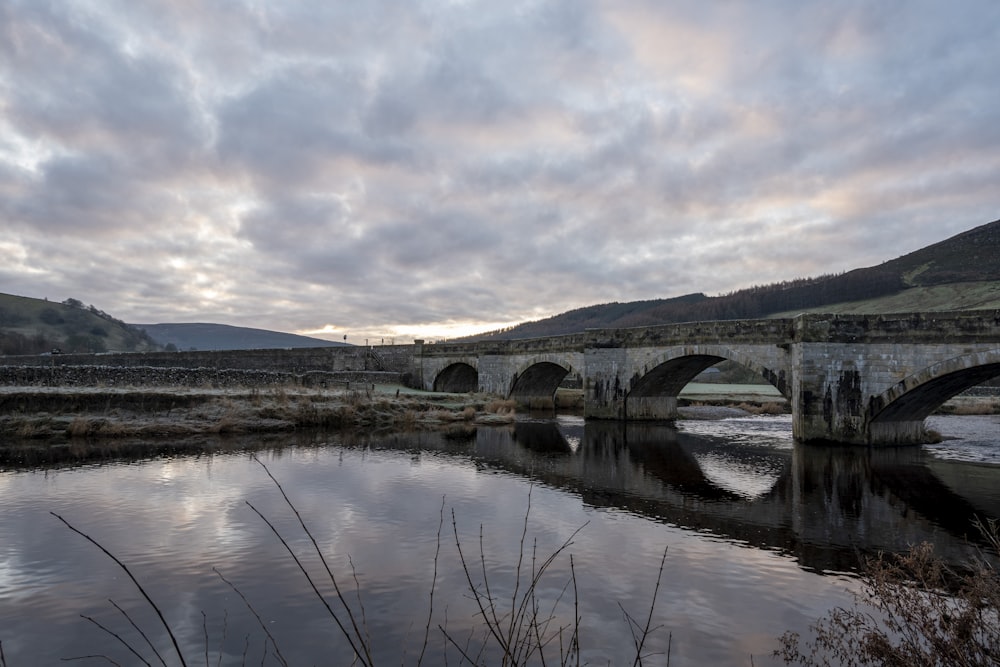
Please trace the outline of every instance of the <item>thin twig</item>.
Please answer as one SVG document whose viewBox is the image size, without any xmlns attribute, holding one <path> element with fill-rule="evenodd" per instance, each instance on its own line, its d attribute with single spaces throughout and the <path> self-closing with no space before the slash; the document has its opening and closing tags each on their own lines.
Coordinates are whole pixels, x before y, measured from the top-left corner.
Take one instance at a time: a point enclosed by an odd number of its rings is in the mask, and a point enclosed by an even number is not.
<svg viewBox="0 0 1000 667">
<path fill-rule="evenodd" d="M 662 555 L 657 578 L 645 625 L 641 634 L 641 639 L 637 647 L 637 653 L 633 665 L 635 667 L 642 663 L 642 649 L 647 638 L 651 631 L 651 623 L 658 593 L 660 587 L 666 559 L 667 555 L 668 547 L 665 547 Z"/>
<path fill-rule="evenodd" d="M 360 655 L 361 653 L 356 644 L 353 636 L 343 624 L 325 597 L 318 588 L 314 580 L 286 540 L 272 523 L 249 501 L 244 501 L 272 531 L 282 544 L 306 579 L 314 593 L 324 606 L 337 625 L 342 634 L 349 643 L 355 654 Z M 371 667 L 371 662 L 363 661 L 366 666 Z M 341 602 L 346 606 L 344 599 L 340 597 Z M 357 636 L 360 641 L 361 637 L 359 633 Z"/>
<path fill-rule="evenodd" d="M 437 530 L 435 555 L 433 561 L 433 570 L 432 581 L 429 596 L 428 613 L 423 642 L 416 666 L 420 667 L 428 645 L 430 630 L 433 614 L 434 595 L 436 586 L 442 531 L 444 518 L 445 496 L 442 496 L 442 501 L 439 513 L 439 525 Z"/>
<path fill-rule="evenodd" d="M 519 542 L 519 552 L 517 565 L 515 571 L 515 576 L 514 587 L 511 602 L 511 610 L 515 609 L 518 605 L 517 602 L 521 576 L 521 571 L 524 554 L 524 543 L 527 535 L 531 505 L 533 486 L 529 484 L 527 499 L 527 505 L 522 526 L 522 531 Z M 515 616 L 512 612 L 508 629 L 508 637 L 512 636 L 514 630 Z"/>
<path fill-rule="evenodd" d="M 179 661 L 183 667 L 187 667 L 178 641 L 159 608 L 126 565 L 103 546 L 91 537 L 85 533 L 76 528 L 60 515 L 54 512 L 49 512 L 62 522 L 71 530 L 77 533 L 96 546 L 117 564 L 129 577 L 146 600 L 156 613 L 167 632 L 177 653 Z"/>
<path fill-rule="evenodd" d="M 228 609 L 224 610 L 223 623 L 222 635 L 219 641 L 217 667 L 221 667 L 223 655 L 223 646 L 228 633 Z"/>
<path fill-rule="evenodd" d="M 571 579 L 573 587 L 574 603 L 574 628 L 570 643 L 570 655 L 572 656 L 575 650 L 577 667 L 580 667 L 580 659 L 579 634 L 581 619 L 579 608 L 579 600 L 573 555 L 571 553 L 570 558 Z"/>
<path fill-rule="evenodd" d="M 163 667 L 167 667 L 165 662 L 160 654 L 144 631 L 135 623 L 129 614 L 116 603 L 113 600 L 109 599 L 109 603 L 113 605 L 126 619 L 145 641 L 154 654 L 160 661 Z"/>
<path fill-rule="evenodd" d="M 451 509 L 453 530 L 462 568 L 474 599 L 486 624 L 489 631 L 493 636 L 501 647 L 505 646 L 502 639 L 495 626 L 491 621 L 483 604 L 483 599 L 482 594 L 476 587 L 472 579 L 468 564 L 461 547 L 454 508 Z M 461 648 L 452 640 L 451 640 L 456 646 L 461 652 Z M 445 633 L 446 638 L 451 639 L 449 635 Z M 440 629 L 444 632 L 443 628 Z"/>
<path fill-rule="evenodd" d="M 207 616 L 203 609 L 201 612 L 203 619 L 204 653 L 205 651 L 205 666 L 210 667 L 209 661 L 208 636 L 207 620 Z"/>
<path fill-rule="evenodd" d="M 276 641 L 259 614 L 240 589 L 222 575 L 218 568 L 212 567 L 213 570 L 221 580 L 229 586 L 243 601 L 249 610 L 255 617 L 259 625 L 265 634 L 267 638 L 275 648 L 276 656 L 281 664 L 287 667 L 288 663 L 281 653 Z M 266 653 L 266 642 L 265 644 L 265 655 Z M 249 644 L 249 636 L 247 639 Z"/>
<path fill-rule="evenodd" d="M 356 597 L 361 613 L 361 626 L 364 631 L 363 645 L 367 647 L 371 645 L 371 639 L 366 617 L 366 613 L 361 596 L 361 585 L 352 558 L 348 554 L 348 560 L 352 575 L 355 585 Z"/>
<path fill-rule="evenodd" d="M 509 655 L 509 645 L 500 634 L 501 626 L 501 619 L 497 616 L 496 603 L 490 590 L 489 581 L 485 559 L 484 536 L 484 526 L 480 523 L 479 530 L 479 539 L 480 561 L 481 570 L 483 578 L 483 586 L 492 616 L 492 623 L 490 618 L 484 614 L 484 620 L 492 627 L 496 627 L 495 635 L 501 647 L 503 648 L 505 656 Z"/>
<path fill-rule="evenodd" d="M 466 652 L 465 648 L 458 644 L 457 642 L 448 632 L 443 626 L 439 624 L 438 627 L 448 642 L 452 644 L 459 652 L 463 659 L 468 660 L 471 664 L 476 664 L 472 657 Z"/>
<path fill-rule="evenodd" d="M 64 658 L 60 658 L 61 661 L 68 662 L 82 660 L 102 659 L 117 667 L 122 667 L 121 664 L 113 660 L 109 656 L 102 654 L 94 654 L 90 655 L 87 655 Z M 5 667 L 6 667 L 6 663 L 2 663 Z"/>
<path fill-rule="evenodd" d="M 89 621 L 100 629 L 114 638 L 148 667 L 151 667 L 150 663 L 127 641 L 122 637 L 102 624 L 92 617 L 81 614 L 81 617 Z"/>
<path fill-rule="evenodd" d="M 546 664 L 544 648 L 560 637 L 567 627 L 561 627 L 550 632 L 550 626 L 556 617 L 556 610 L 571 582 L 576 593 L 575 581 L 567 581 L 547 615 L 541 616 L 537 594 L 539 582 L 556 558 L 572 545 L 576 536 L 587 524 L 578 527 L 561 546 L 539 563 L 537 549 L 537 539 L 533 542 L 531 556 L 531 575 L 526 587 L 522 589 L 524 567 L 525 545 L 530 514 L 530 495 L 521 537 L 518 560 L 513 585 L 515 593 L 511 599 L 511 609 L 501 614 L 490 588 L 489 576 L 486 565 L 484 529 L 480 524 L 479 541 L 480 556 L 479 564 L 483 581 L 481 589 L 473 582 L 468 562 L 464 554 L 458 532 L 456 514 L 452 509 L 452 522 L 456 546 L 469 589 L 486 626 L 487 638 L 492 636 L 503 656 L 502 664 L 525 665 L 537 651 L 542 664 Z M 439 626 L 448 641 L 470 662 L 477 663 L 443 628 Z M 485 640 L 479 650 L 485 650 Z"/>
<path fill-rule="evenodd" d="M 360 629 L 351 608 L 342 592 L 336 579 L 325 557 L 316 540 L 304 521 L 296 506 L 292 503 L 281 484 L 274 476 L 269 469 L 260 459 L 253 454 L 252 459 L 259 464 L 278 489 L 285 501 L 296 517 L 300 525 L 312 544 L 316 553 L 328 576 L 351 624 L 354 632 L 353 637 L 347 633 L 340 619 L 334 614 L 332 609 L 313 582 L 311 577 L 295 556 L 292 555 L 315 592 L 321 599 L 356 654 L 362 655 L 355 644 L 354 637 L 362 645 L 364 658 L 362 662 L 366 665 L 371 666 L 373 662 L 370 652 L 370 646 L 362 641 L 364 636 Z M 280 536 L 272 525 L 268 523 L 276 535 Z M 292 553 L 286 542 L 282 539 L 287 549 Z M 253 508 L 263 520 L 263 515 Z"/>
</svg>

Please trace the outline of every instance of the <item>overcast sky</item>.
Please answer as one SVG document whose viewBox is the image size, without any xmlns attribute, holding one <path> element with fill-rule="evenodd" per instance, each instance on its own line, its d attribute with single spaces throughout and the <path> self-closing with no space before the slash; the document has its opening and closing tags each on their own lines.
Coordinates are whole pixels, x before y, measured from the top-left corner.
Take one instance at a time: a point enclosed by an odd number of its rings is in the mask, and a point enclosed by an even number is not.
<svg viewBox="0 0 1000 667">
<path fill-rule="evenodd" d="M 341 338 L 432 339 L 496 327 L 598 303 L 726 292 L 747 286 L 871 266 L 1000 217 L 1000 1 L 741 2 L 634 0 L 475 1 L 451 0 L 0 0 L 0 292 L 61 301 L 71 296 L 129 322 L 214 322 Z"/>
</svg>

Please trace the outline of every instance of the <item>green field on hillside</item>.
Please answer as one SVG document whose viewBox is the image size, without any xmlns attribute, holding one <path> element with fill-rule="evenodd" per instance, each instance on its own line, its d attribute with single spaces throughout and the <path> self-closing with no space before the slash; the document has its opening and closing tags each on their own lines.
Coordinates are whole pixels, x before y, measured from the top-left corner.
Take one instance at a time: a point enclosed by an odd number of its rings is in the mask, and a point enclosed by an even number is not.
<svg viewBox="0 0 1000 667">
<path fill-rule="evenodd" d="M 985 281 L 946 284 L 927 287 L 914 287 L 893 295 L 860 301 L 824 305 L 819 307 L 791 312 L 776 313 L 769 316 L 774 318 L 789 317 L 802 313 L 865 314 L 946 311 L 953 310 L 985 310 L 1000 309 L 1000 282 Z"/>
<path fill-rule="evenodd" d="M 157 349 L 157 345 L 143 333 L 117 320 L 92 306 L 85 306 L 80 302 L 69 298 L 63 303 L 5 294 L 0 294 L 0 353 L 14 355 L 47 352 L 55 348 L 65 352 L 143 351 Z"/>
</svg>

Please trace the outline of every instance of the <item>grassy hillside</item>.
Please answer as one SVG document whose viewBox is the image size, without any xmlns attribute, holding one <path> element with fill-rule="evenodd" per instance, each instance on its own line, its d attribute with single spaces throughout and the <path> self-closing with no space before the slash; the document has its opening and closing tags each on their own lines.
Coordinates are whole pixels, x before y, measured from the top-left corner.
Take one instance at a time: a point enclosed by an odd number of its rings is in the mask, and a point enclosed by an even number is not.
<svg viewBox="0 0 1000 667">
<path fill-rule="evenodd" d="M 818 312 L 840 314 L 892 313 L 922 311 L 926 312 L 952 310 L 1000 310 L 1000 280 L 996 281 L 963 282 L 923 287 L 913 287 L 888 296 L 866 300 L 825 305 L 809 309 L 775 313 L 769 317 L 790 317 L 803 312 Z"/>
<path fill-rule="evenodd" d="M 140 351 L 159 349 L 158 345 L 146 334 L 91 306 L 86 306 L 73 298 L 60 303 L 0 293 L 0 354 L 15 355 L 49 352 L 55 348 L 68 352 Z"/>
<path fill-rule="evenodd" d="M 169 345 L 182 350 L 220 350 L 319 347 L 344 345 L 336 342 L 279 332 L 209 323 L 133 325 L 127 324 L 92 306 L 87 306 L 73 298 L 61 303 L 0 293 L 0 355 L 17 355 L 47 353 L 57 349 L 64 353 L 77 352 L 110 352 L 159 350 Z"/>
<path fill-rule="evenodd" d="M 250 328 L 208 323 L 162 323 L 158 324 L 139 324 L 133 325 L 145 331 L 158 342 L 164 345 L 171 345 L 180 350 L 225 350 L 324 347 L 336 346 L 345 344 L 321 339 L 293 334 Z"/>
<path fill-rule="evenodd" d="M 610 328 L 660 325 L 675 322 L 729 319 L 752 319 L 809 312 L 869 313 L 1000 308 L 1000 224 L 998 220 L 874 267 L 862 268 L 841 274 L 800 279 L 746 289 L 715 297 L 696 294 L 674 299 L 595 305 L 499 331 L 468 337 L 463 340 L 528 338 L 573 333 L 589 328 Z"/>
</svg>

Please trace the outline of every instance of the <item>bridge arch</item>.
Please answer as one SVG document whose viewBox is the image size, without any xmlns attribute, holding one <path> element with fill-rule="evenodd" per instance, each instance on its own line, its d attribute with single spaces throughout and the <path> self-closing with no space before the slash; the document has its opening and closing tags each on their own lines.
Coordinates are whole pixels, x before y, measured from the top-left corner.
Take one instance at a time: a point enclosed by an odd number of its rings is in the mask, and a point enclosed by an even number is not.
<svg viewBox="0 0 1000 667">
<path fill-rule="evenodd" d="M 758 374 L 775 387 L 787 399 L 791 399 L 791 388 L 784 369 L 772 369 L 756 359 L 742 352 L 721 345 L 699 345 L 680 348 L 672 348 L 653 358 L 652 362 L 646 365 L 647 370 L 643 373 L 634 375 L 630 384 L 629 396 L 641 397 L 668 396 L 676 397 L 685 386 L 704 370 L 724 360 L 732 361 Z"/>
<path fill-rule="evenodd" d="M 923 430 L 923 420 L 947 400 L 967 389 L 1000 375 L 1000 349 L 966 354 L 934 364 L 902 380 L 881 394 L 870 399 L 867 409 L 870 438 L 874 436 L 881 441 L 890 432 L 899 432 L 904 436 L 921 435 Z"/>
<path fill-rule="evenodd" d="M 479 382 L 478 371 L 472 364 L 465 362 L 454 362 L 442 369 L 436 376 L 433 383 L 433 391 L 437 392 L 458 393 L 467 393 L 477 391 Z"/>
<path fill-rule="evenodd" d="M 624 418 L 629 419 L 670 419 L 677 416 L 677 396 L 686 385 L 705 369 L 723 360 L 730 360 L 756 372 L 777 388 L 783 396 L 790 399 L 791 389 L 784 362 L 776 364 L 779 368 L 771 368 L 750 355 L 723 345 L 710 344 L 670 348 L 653 357 L 641 370 L 637 369 L 628 384 L 628 389 L 624 396 Z"/>
<path fill-rule="evenodd" d="M 550 408 L 554 406 L 554 399 L 555 393 L 564 378 L 575 370 L 565 359 L 555 355 L 542 355 L 521 363 L 513 374 L 508 397 L 529 408 Z"/>
</svg>

